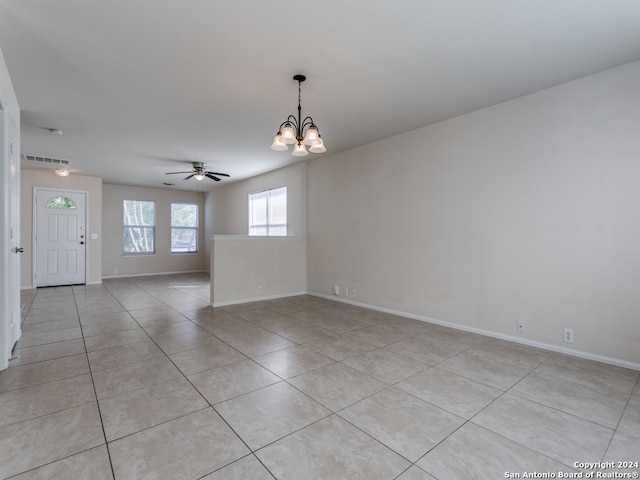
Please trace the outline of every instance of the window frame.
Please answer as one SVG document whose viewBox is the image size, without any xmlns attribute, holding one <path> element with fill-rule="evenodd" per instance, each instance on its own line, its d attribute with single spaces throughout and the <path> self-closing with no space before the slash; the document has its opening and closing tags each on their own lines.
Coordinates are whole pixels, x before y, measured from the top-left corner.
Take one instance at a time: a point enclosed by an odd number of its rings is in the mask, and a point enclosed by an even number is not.
<svg viewBox="0 0 640 480">
<path fill-rule="evenodd" d="M 288 189 L 286 185 L 258 191 L 250 192 L 248 195 L 248 236 L 266 236 L 270 237 L 274 236 L 282 236 L 286 237 L 288 234 Z M 285 224 L 275 224 L 270 221 L 272 216 L 271 193 L 284 188 L 285 206 Z M 266 220 L 266 224 L 253 224 L 254 213 L 253 211 L 254 197 L 267 193 L 266 210 L 265 216 Z M 252 233 L 252 229 L 259 229 L 257 228 L 265 229 L 266 233 L 262 235 L 256 233 Z M 275 234 L 270 231 L 275 228 L 280 229 L 284 228 L 284 233 L 280 234 Z"/>
<path fill-rule="evenodd" d="M 156 237 L 157 215 L 157 202 L 152 200 L 140 200 L 124 199 L 122 205 L 122 213 L 123 217 L 122 222 L 123 227 L 122 236 L 122 246 L 123 256 L 145 256 L 156 255 L 157 246 Z M 153 225 L 135 224 L 127 224 L 126 205 L 127 202 L 149 203 L 153 205 Z M 127 230 L 131 231 L 136 228 L 146 230 L 151 230 L 151 235 L 153 247 L 153 251 L 145 251 L 141 252 L 137 251 L 130 252 L 126 251 L 125 239 Z"/>
<path fill-rule="evenodd" d="M 183 202 L 171 202 L 170 207 L 170 255 L 193 255 L 199 253 L 199 233 L 200 235 L 199 222 L 200 208 L 197 203 Z M 196 210 L 196 215 L 195 217 L 196 223 L 195 227 L 173 226 L 173 205 L 185 205 L 194 206 Z M 173 240 L 173 230 L 195 230 L 195 250 L 187 251 L 174 251 Z"/>
</svg>

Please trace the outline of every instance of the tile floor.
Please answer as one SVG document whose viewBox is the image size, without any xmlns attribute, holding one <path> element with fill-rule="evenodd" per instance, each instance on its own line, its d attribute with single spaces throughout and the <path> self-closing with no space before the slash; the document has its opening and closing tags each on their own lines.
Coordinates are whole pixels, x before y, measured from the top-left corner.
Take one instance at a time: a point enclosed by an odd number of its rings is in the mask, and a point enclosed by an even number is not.
<svg viewBox="0 0 640 480">
<path fill-rule="evenodd" d="M 639 372 L 562 355 L 308 296 L 301 296 L 214 309 L 209 307 L 209 279 L 203 273 L 104 280 L 103 285 L 47 288 L 22 294 L 27 304 L 23 335 L 9 369 L 0 374 L 0 479 L 232 479 L 396 479 L 401 480 L 506 478 L 508 473 L 575 472 L 575 462 L 640 461 L 640 397 Z"/>
</svg>

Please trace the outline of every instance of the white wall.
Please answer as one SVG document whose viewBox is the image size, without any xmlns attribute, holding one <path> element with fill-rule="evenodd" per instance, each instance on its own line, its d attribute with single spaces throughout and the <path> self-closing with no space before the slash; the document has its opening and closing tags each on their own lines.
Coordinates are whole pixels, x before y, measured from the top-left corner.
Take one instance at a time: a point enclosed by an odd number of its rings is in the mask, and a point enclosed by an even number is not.
<svg viewBox="0 0 640 480">
<path fill-rule="evenodd" d="M 205 234 L 209 240 L 214 235 L 248 235 L 248 194 L 254 192 L 280 187 L 287 185 L 287 198 L 288 236 L 306 236 L 306 176 L 307 164 L 302 162 L 245 180 L 222 185 L 218 185 L 206 194 L 205 204 L 206 216 Z M 210 265 L 210 247 L 206 252 L 207 258 L 205 264 Z"/>
<path fill-rule="evenodd" d="M 104 243 L 102 237 L 102 179 L 98 177 L 84 176 L 71 173 L 68 177 L 60 177 L 56 175 L 49 169 L 22 169 L 21 170 L 21 236 L 24 252 L 21 257 L 21 287 L 33 287 L 33 227 L 34 223 L 33 208 L 34 187 L 84 191 L 88 192 L 87 199 L 87 236 L 86 267 L 87 271 L 86 278 L 86 283 L 100 283 L 102 268 L 102 250 Z M 99 234 L 97 239 L 91 239 L 91 233 Z"/>
<path fill-rule="evenodd" d="M 104 277 L 196 271 L 205 270 L 204 211 L 204 194 L 200 192 L 179 191 L 167 189 L 138 187 L 108 184 L 103 184 L 103 207 L 102 216 L 105 236 L 103 245 L 102 270 Z M 123 255 L 123 200 L 155 201 L 156 205 L 156 253 L 152 255 Z M 199 209 L 199 252 L 171 254 L 171 203 L 188 203 L 197 204 Z"/>
<path fill-rule="evenodd" d="M 562 327 L 575 329 L 574 350 L 640 365 L 640 216 L 640 61 L 340 154 L 311 161 L 308 166 L 308 290 L 330 296 L 332 284 L 357 290 L 357 302 L 501 335 L 512 335 L 524 340 L 563 348 Z M 526 334 L 516 334 L 516 320 L 526 321 Z"/>
<path fill-rule="evenodd" d="M 306 243 L 304 238 L 298 237 L 215 236 L 211 246 L 213 252 L 211 266 L 211 301 L 214 307 L 262 299 L 276 298 L 306 293 L 307 268 L 306 261 Z"/>
</svg>

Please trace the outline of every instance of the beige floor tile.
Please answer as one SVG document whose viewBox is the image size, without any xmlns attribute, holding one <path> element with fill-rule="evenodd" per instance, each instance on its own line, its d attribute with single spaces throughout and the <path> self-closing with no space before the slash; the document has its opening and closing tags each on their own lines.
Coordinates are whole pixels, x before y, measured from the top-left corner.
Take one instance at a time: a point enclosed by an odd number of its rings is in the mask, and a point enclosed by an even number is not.
<svg viewBox="0 0 640 480">
<path fill-rule="evenodd" d="M 371 376 L 381 381 L 391 385 L 407 378 L 429 367 L 428 365 L 409 358 L 398 355 L 390 351 L 383 349 L 379 349 L 344 360 L 342 363 Z"/>
<path fill-rule="evenodd" d="M 529 346 L 492 338 L 476 346 L 472 347 L 469 351 L 476 354 L 485 356 L 494 360 L 508 363 L 515 366 L 531 370 L 539 366 L 543 361 L 551 356 L 552 352 Z"/>
<path fill-rule="evenodd" d="M 110 444 L 111 457 L 116 480 L 142 479 L 197 479 L 233 462 L 249 453 L 247 448 L 217 414 L 208 408 L 115 441 Z"/>
<path fill-rule="evenodd" d="M 138 328 L 138 329 L 93 336 L 85 338 L 85 345 L 88 352 L 104 349 L 112 348 L 135 343 L 147 341 L 149 338 L 142 328 Z"/>
<path fill-rule="evenodd" d="M 91 402 L 96 400 L 92 381 L 90 374 L 86 374 L 15 390 L 0 394 L 0 426 L 9 425 Z"/>
<path fill-rule="evenodd" d="M 640 394 L 636 393 L 630 398 L 618 427 L 620 431 L 637 435 L 640 430 Z"/>
<path fill-rule="evenodd" d="M 86 355 L 82 354 L 80 355 L 68 356 L 48 361 L 28 364 L 26 365 L 13 367 L 7 370 L 0 375 L 0 393 L 2 393 L 19 388 L 23 388 L 88 373 L 89 371 Z"/>
<path fill-rule="evenodd" d="M 346 479 L 389 480 L 393 479 L 410 466 L 409 462 L 337 416 L 331 415 L 257 452 L 258 457 L 278 480 L 323 479 Z"/>
<path fill-rule="evenodd" d="M 176 365 L 185 375 L 189 375 L 219 367 L 247 359 L 247 357 L 220 341 L 218 341 L 206 346 L 169 355 L 171 359 Z"/>
<path fill-rule="evenodd" d="M 95 372 L 93 374 L 95 388 L 98 399 L 101 399 L 131 391 L 140 388 L 183 377 L 180 371 L 165 357 L 159 357 Z"/>
<path fill-rule="evenodd" d="M 223 338 L 222 339 L 230 345 L 249 357 L 252 357 L 269 353 L 296 345 L 296 343 L 281 336 L 257 326 L 250 325 L 237 330 Z"/>
<path fill-rule="evenodd" d="M 521 475 L 525 472 L 570 472 L 569 468 L 515 442 L 471 423 L 467 423 L 417 462 L 417 466 L 439 479 L 456 480 L 494 480 L 500 478 L 510 478 L 505 476 L 505 472 L 511 472 Z"/>
<path fill-rule="evenodd" d="M 75 328 L 80 326 L 77 314 L 75 316 L 71 316 L 67 318 L 58 320 L 42 321 L 36 323 L 32 321 L 34 317 L 30 317 L 24 324 L 22 328 L 23 334 L 30 333 L 51 332 L 71 328 Z"/>
<path fill-rule="evenodd" d="M 481 335 L 437 325 L 428 325 L 427 333 L 425 335 L 431 340 L 438 343 L 445 343 L 453 347 L 461 350 L 465 350 L 481 344 L 490 338 Z"/>
<path fill-rule="evenodd" d="M 168 355 L 205 346 L 206 345 L 216 344 L 220 342 L 219 339 L 203 329 L 199 329 L 193 332 L 174 335 L 164 336 L 154 339 L 160 348 Z"/>
<path fill-rule="evenodd" d="M 276 326 L 262 326 L 265 328 L 277 334 L 298 344 L 302 344 L 328 337 L 335 335 L 335 332 L 312 324 L 294 324 L 296 325 Z"/>
<path fill-rule="evenodd" d="M 0 428 L 0 478 L 6 478 L 86 450 L 104 443 L 104 438 L 96 403 L 91 403 L 47 415 L 23 422 Z"/>
<path fill-rule="evenodd" d="M 445 370 L 464 377 L 504 391 L 508 389 L 525 376 L 530 371 L 507 363 L 493 360 L 483 356 L 467 352 L 463 352 L 458 355 L 450 358 L 440 363 L 432 368 Z"/>
<path fill-rule="evenodd" d="M 336 363 L 290 379 L 290 383 L 320 403 L 333 411 L 337 411 L 387 387 L 387 385 L 369 376 L 342 364 Z"/>
<path fill-rule="evenodd" d="M 385 347 L 385 349 L 429 365 L 435 365 L 443 361 L 460 353 L 462 350 L 446 342 L 436 342 L 422 335 L 418 335 L 409 339 L 394 343 Z"/>
<path fill-rule="evenodd" d="M 616 428 L 626 406 L 629 396 L 618 390 L 604 391 L 600 388 L 578 384 L 564 379 L 536 373 L 532 373 L 508 391 L 510 393 L 527 399 L 562 411 L 610 428 Z"/>
<path fill-rule="evenodd" d="M 80 338 L 76 339 L 31 347 L 21 348 L 16 348 L 14 355 L 16 359 L 11 361 L 11 366 L 25 365 L 31 363 L 71 356 L 85 353 L 84 340 Z"/>
<path fill-rule="evenodd" d="M 220 414 L 247 444 L 254 450 L 260 448 L 285 436 L 332 413 L 285 382 L 281 382 L 216 405 L 216 409 Z"/>
<path fill-rule="evenodd" d="M 185 319 L 184 321 L 178 322 L 173 322 L 162 325 L 153 325 L 144 327 L 144 329 L 151 338 L 155 339 L 168 336 L 186 334 L 194 333 L 195 334 L 203 332 L 203 329 L 195 323 Z"/>
<path fill-rule="evenodd" d="M 389 388 L 373 395 L 339 412 L 339 415 L 413 463 L 430 450 L 466 421 L 465 420 L 397 389 Z"/>
<path fill-rule="evenodd" d="M 121 320 L 129 320 L 133 318 L 127 311 L 123 310 L 115 311 L 104 313 L 97 312 L 89 310 L 87 313 L 80 315 L 80 322 L 83 327 L 96 324 Z"/>
<path fill-rule="evenodd" d="M 282 378 L 286 379 L 317 369 L 335 362 L 334 360 L 304 346 L 296 346 L 253 358 L 254 362 L 255 361 Z"/>
<path fill-rule="evenodd" d="M 640 372 L 625 368 L 561 354 L 555 353 L 541 364 L 536 370 L 536 372 L 572 381 L 586 386 L 590 386 L 604 389 L 602 390 L 617 389 L 629 393 L 633 391 Z"/>
<path fill-rule="evenodd" d="M 111 441 L 116 439 L 194 412 L 205 408 L 209 405 L 185 378 L 178 379 L 137 389 L 123 394 L 102 399 L 99 403 L 107 441 Z"/>
<path fill-rule="evenodd" d="M 640 450 L 640 432 L 627 432 L 617 431 L 614 436 L 609 446 L 606 454 L 604 458 L 604 462 L 612 462 L 616 463 L 621 461 L 634 462 L 640 462 L 639 454 Z M 640 468 L 635 467 L 623 469 L 618 467 L 609 470 L 632 473 L 633 471 L 640 473 Z"/>
<path fill-rule="evenodd" d="M 18 343 L 18 347 L 22 348 L 35 346 L 82 338 L 81 328 L 79 327 L 67 328 L 54 331 L 24 332 Z"/>
<path fill-rule="evenodd" d="M 84 337 L 88 337 L 113 333 L 131 330 L 138 330 L 140 327 L 136 321 L 131 318 L 122 318 L 83 326 L 82 331 Z"/>
<path fill-rule="evenodd" d="M 268 471 L 253 455 L 249 455 L 213 473 L 202 478 L 201 480 L 273 480 L 273 476 Z"/>
<path fill-rule="evenodd" d="M 73 455 L 36 469 L 30 471 L 12 478 L 12 480 L 70 480 L 74 479 L 91 480 L 113 480 L 113 476 L 106 446 L 102 445 L 91 449 L 84 452 Z"/>
<path fill-rule="evenodd" d="M 187 376 L 188 378 L 204 397 L 213 405 L 281 381 L 281 379 L 261 366 L 250 360 L 244 360 Z"/>
<path fill-rule="evenodd" d="M 346 336 L 342 335 L 332 337 L 307 344 L 305 346 L 328 357 L 338 361 L 364 353 L 376 349 L 377 347 L 369 343 L 355 340 Z"/>
<path fill-rule="evenodd" d="M 469 419 L 501 395 L 503 392 L 483 384 L 478 383 L 443 370 L 429 369 L 395 385 L 395 387 L 433 404 L 458 416 Z"/>
<path fill-rule="evenodd" d="M 138 362 L 139 361 L 165 356 L 164 352 L 151 340 L 147 339 L 146 341 L 105 349 L 93 351 L 88 353 L 89 362 L 91 366 L 91 370 L 94 372 Z"/>
<path fill-rule="evenodd" d="M 569 466 L 579 458 L 589 458 L 598 459 L 603 458 L 613 434 L 613 430 L 539 404 L 506 393 L 473 418 L 473 422 Z"/>
<path fill-rule="evenodd" d="M 383 347 L 406 339 L 412 336 L 412 333 L 399 328 L 393 329 L 383 325 L 378 325 L 369 327 L 348 332 L 345 336 L 356 342 L 364 342 L 379 347 Z"/>
<path fill-rule="evenodd" d="M 407 470 L 401 475 L 396 480 L 437 480 L 436 478 L 430 475 L 423 470 L 415 466 L 413 466 Z"/>
</svg>

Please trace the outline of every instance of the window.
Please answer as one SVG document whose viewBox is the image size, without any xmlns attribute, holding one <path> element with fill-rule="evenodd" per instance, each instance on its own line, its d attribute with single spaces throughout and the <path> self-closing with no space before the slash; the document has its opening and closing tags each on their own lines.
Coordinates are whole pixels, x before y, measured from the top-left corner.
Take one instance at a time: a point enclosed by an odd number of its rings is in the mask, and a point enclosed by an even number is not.
<svg viewBox="0 0 640 480">
<path fill-rule="evenodd" d="M 249 235 L 260 236 L 287 236 L 287 186 L 278 188 L 249 194 Z"/>
<path fill-rule="evenodd" d="M 51 209 L 77 209 L 75 202 L 71 199 L 67 197 L 58 196 L 48 201 L 46 208 Z"/>
<path fill-rule="evenodd" d="M 123 217 L 123 254 L 151 254 L 155 253 L 155 202 L 147 201 L 124 200 Z"/>
<path fill-rule="evenodd" d="M 171 253 L 194 253 L 198 252 L 198 205 L 192 204 L 171 204 Z"/>
</svg>

